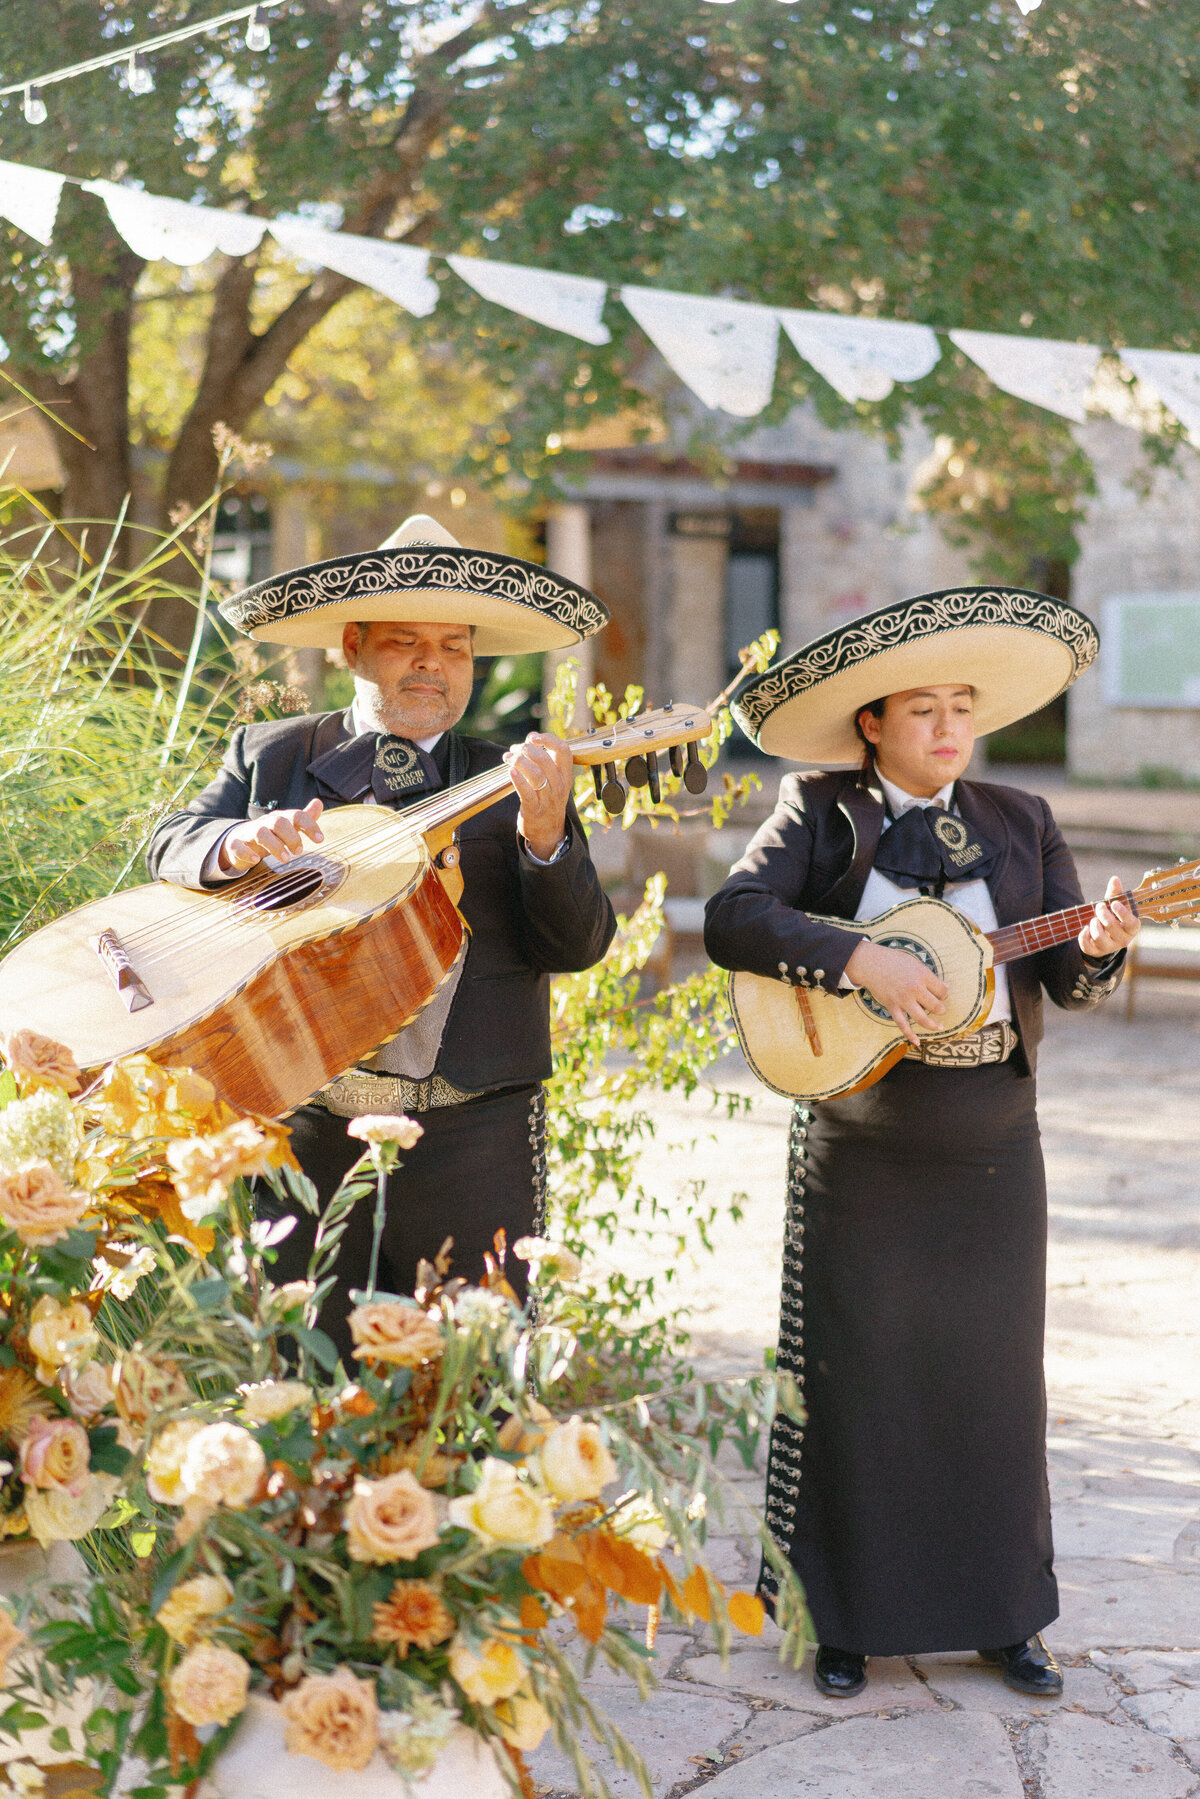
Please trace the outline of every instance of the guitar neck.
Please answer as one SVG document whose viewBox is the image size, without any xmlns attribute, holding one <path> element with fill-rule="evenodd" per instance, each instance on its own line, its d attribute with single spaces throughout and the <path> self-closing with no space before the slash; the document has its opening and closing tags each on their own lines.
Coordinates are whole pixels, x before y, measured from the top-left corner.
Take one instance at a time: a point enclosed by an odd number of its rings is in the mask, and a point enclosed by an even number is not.
<svg viewBox="0 0 1200 1799">
<path fill-rule="evenodd" d="M 1007 963 L 1058 945 L 1076 937 L 1094 913 L 1094 904 L 1085 904 L 1044 915 L 986 933 L 993 950 L 994 964 Z M 1128 902 L 1133 896 L 1123 893 L 1122 897 Z"/>
</svg>

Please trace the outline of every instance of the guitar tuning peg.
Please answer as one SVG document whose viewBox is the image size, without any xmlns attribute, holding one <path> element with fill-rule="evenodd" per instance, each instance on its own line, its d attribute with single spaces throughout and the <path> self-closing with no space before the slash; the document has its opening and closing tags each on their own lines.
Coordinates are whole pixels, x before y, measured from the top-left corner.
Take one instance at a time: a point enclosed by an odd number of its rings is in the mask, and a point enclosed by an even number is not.
<svg viewBox="0 0 1200 1799">
<path fill-rule="evenodd" d="M 671 772 L 675 778 L 679 778 L 683 772 L 684 764 L 683 750 L 680 744 L 672 744 L 669 749 L 668 753 Z"/>
<path fill-rule="evenodd" d="M 598 765 L 593 765 L 592 770 L 595 794 L 598 801 L 603 801 L 603 788 L 604 782 L 601 767 Z"/>
<path fill-rule="evenodd" d="M 684 785 L 689 793 L 698 794 L 703 793 L 707 785 L 708 776 L 707 771 L 700 759 L 698 747 L 695 741 L 689 741 L 687 745 L 687 765 L 684 775 Z"/>
<path fill-rule="evenodd" d="M 600 797 L 610 815 L 618 816 L 623 812 L 626 801 L 625 790 L 617 777 L 617 771 L 615 763 L 604 764 L 604 780 Z"/>
<path fill-rule="evenodd" d="M 658 757 L 656 753 L 650 752 L 645 759 L 647 774 L 647 783 L 652 803 L 656 805 L 660 803 L 661 797 Z"/>
<path fill-rule="evenodd" d="M 639 788 L 646 786 L 649 778 L 646 758 L 639 752 L 626 759 L 624 771 L 626 779 L 631 786 Z"/>
</svg>

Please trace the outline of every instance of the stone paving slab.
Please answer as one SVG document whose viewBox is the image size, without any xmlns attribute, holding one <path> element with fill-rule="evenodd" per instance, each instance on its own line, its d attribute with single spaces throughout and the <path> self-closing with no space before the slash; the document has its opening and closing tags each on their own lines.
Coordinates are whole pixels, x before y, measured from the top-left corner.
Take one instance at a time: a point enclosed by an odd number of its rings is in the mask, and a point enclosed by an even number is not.
<svg viewBox="0 0 1200 1799">
<path fill-rule="evenodd" d="M 596 1694 L 598 1705 L 638 1751 L 648 1767 L 656 1799 L 697 1775 L 706 1754 L 720 1759 L 723 1743 L 745 1729 L 752 1715 L 747 1704 L 709 1694 L 683 1692 L 676 1687 L 660 1690 L 641 1704 L 628 1686 Z M 527 1760 L 535 1783 L 546 1793 L 574 1794 L 577 1790 L 574 1772 L 568 1759 L 549 1740 Z M 641 1799 L 641 1789 L 634 1775 L 620 1769 L 589 1740 L 588 1759 L 606 1779 L 615 1799 Z"/>
<path fill-rule="evenodd" d="M 832 1699 L 818 1692 L 812 1682 L 812 1654 L 798 1670 L 782 1664 L 774 1647 L 737 1648 L 726 1667 L 715 1652 L 685 1660 L 679 1671 L 691 1682 L 764 1699 L 781 1706 L 833 1718 L 842 1718 L 865 1712 L 936 1709 L 936 1700 L 903 1659 L 872 1659 L 868 1687 L 850 1699 Z"/>
<path fill-rule="evenodd" d="M 1043 1799 L 1187 1799 L 1198 1790 L 1196 1771 L 1188 1767 L 1168 1744 L 1146 1732 L 1078 1714 L 1060 1713 L 1055 1719 L 1030 1726 L 1022 1745 Z"/>
<path fill-rule="evenodd" d="M 1091 1661 L 1115 1678 L 1124 1690 L 1140 1693 L 1147 1693 L 1177 1686 L 1200 1688 L 1200 1652 L 1115 1652 L 1093 1651 Z"/>
<path fill-rule="evenodd" d="M 1133 1696 L 1122 1701 L 1122 1709 L 1130 1716 L 1157 1734 L 1181 1740 L 1200 1738 L 1200 1689 L 1177 1687 L 1168 1690 Z"/>
<path fill-rule="evenodd" d="M 1200 1578 L 1172 1567 L 1148 1566 L 1127 1561 L 1096 1558 L 1056 1561 L 1062 1616 L 1043 1633 L 1056 1653 L 1085 1654 L 1095 1647 L 1150 1648 L 1200 1648 Z"/>
<path fill-rule="evenodd" d="M 913 1661 L 934 1696 L 970 1712 L 986 1712 L 1002 1717 L 1022 1718 L 1048 1716 L 1067 1706 L 1089 1713 L 1108 1714 L 1121 1703 L 1121 1690 L 1097 1667 L 1064 1667 L 1064 1693 L 1060 1700 L 1040 1699 L 1017 1693 L 1006 1686 L 998 1670 L 970 1655 L 916 1656 Z"/>
<path fill-rule="evenodd" d="M 860 1717 L 769 1748 L 716 1775 L 702 1788 L 706 1799 L 911 1799 L 1025 1799 L 1023 1783 L 1008 1737 L 998 1720 L 984 1715 L 933 1712 L 894 1719 Z"/>
</svg>

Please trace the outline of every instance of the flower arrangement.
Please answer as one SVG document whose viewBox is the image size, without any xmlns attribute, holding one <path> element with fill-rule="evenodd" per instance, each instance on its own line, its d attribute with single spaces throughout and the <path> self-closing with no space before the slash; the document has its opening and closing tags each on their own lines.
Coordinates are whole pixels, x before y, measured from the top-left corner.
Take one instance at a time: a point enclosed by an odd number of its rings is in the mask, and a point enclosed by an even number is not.
<svg viewBox="0 0 1200 1799">
<path fill-rule="evenodd" d="M 136 1790 L 147 1799 L 206 1775 L 217 1792 L 240 1730 L 269 1710 L 296 1772 L 390 1770 L 412 1783 L 426 1778 L 456 1737 L 481 1745 L 515 1792 L 532 1793 L 523 1758 L 551 1730 L 588 1794 L 607 1791 L 582 1747 L 586 1729 L 650 1789 L 638 1757 L 581 1686 L 581 1668 L 597 1653 L 646 1693 L 652 1685 L 650 1653 L 660 1613 L 708 1619 L 723 1652 L 733 1629 L 760 1632 L 764 1609 L 752 1594 L 728 1594 L 704 1565 L 705 1507 L 720 1498 L 713 1440 L 684 1433 L 649 1400 L 571 1407 L 572 1332 L 520 1306 L 505 1276 L 502 1238 L 481 1287 L 452 1278 L 449 1259 L 423 1265 L 413 1296 L 363 1292 L 350 1319 L 355 1367 L 347 1372 L 316 1320 L 342 1221 L 384 1178 L 419 1128 L 409 1120 L 355 1120 L 365 1151 L 322 1217 L 308 1280 L 276 1288 L 268 1277 L 277 1225 L 253 1224 L 240 1175 L 224 1178 L 242 1151 L 223 1122 L 204 1157 L 185 1143 L 170 1158 L 176 1181 L 204 1193 L 181 1201 L 214 1236 L 210 1250 L 183 1258 L 143 1220 L 140 1244 L 156 1256 L 157 1305 L 121 1361 L 117 1387 L 121 1439 L 131 1450 L 114 1510 L 105 1579 L 18 1620 L 36 1652 L 68 1686 L 90 1679 L 102 1690 L 85 1734 L 104 1792 L 122 1791 L 130 1756 L 142 1764 Z M 769 1395 L 762 1380 L 705 1390 L 703 1415 L 761 1419 Z M 797 1658 L 804 1646 L 804 1606 L 789 1566 L 764 1534 L 764 1550 L 781 1579 L 784 1649 Z M 311 1186 L 283 1164 L 270 1169 L 261 1143 L 254 1167 L 295 1203 L 316 1209 Z M 569 1279 L 572 1261 L 536 1239 L 519 1245 L 535 1267 Z M 54 1465 L 70 1475 L 65 1448 Z"/>
<path fill-rule="evenodd" d="M 57 1541 L 77 1541 L 93 1531 L 115 1499 L 141 1420 L 184 1389 L 172 1372 L 147 1367 L 136 1355 L 123 1354 L 116 1306 L 131 1300 L 143 1276 L 157 1266 L 157 1250 L 189 1254 L 212 1245 L 214 1235 L 187 1217 L 189 1189 L 174 1164 L 181 1143 L 190 1151 L 242 1132 L 236 1165 L 220 1171 L 222 1198 L 236 1173 L 289 1155 L 280 1127 L 237 1121 L 198 1077 L 159 1070 L 144 1057 L 114 1066 L 93 1093 L 80 1096 L 81 1076 L 69 1050 L 33 1032 L 18 1031 L 0 1037 L 5 1072 L 0 1077 L 0 1541 L 30 1537 L 44 1548 Z"/>
</svg>

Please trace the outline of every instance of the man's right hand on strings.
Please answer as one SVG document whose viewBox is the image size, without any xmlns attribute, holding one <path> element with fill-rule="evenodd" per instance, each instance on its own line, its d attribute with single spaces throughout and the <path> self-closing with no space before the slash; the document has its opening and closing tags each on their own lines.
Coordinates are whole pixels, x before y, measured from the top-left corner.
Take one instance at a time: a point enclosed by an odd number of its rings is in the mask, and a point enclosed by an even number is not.
<svg viewBox="0 0 1200 1799">
<path fill-rule="evenodd" d="M 314 798 L 304 809 L 282 809 L 272 811 L 233 827 L 221 841 L 217 863 L 224 873 L 243 873 L 269 856 L 279 863 L 286 863 L 304 851 L 306 837 L 315 844 L 324 840 L 318 822 L 323 810 L 323 801 Z"/>
</svg>

